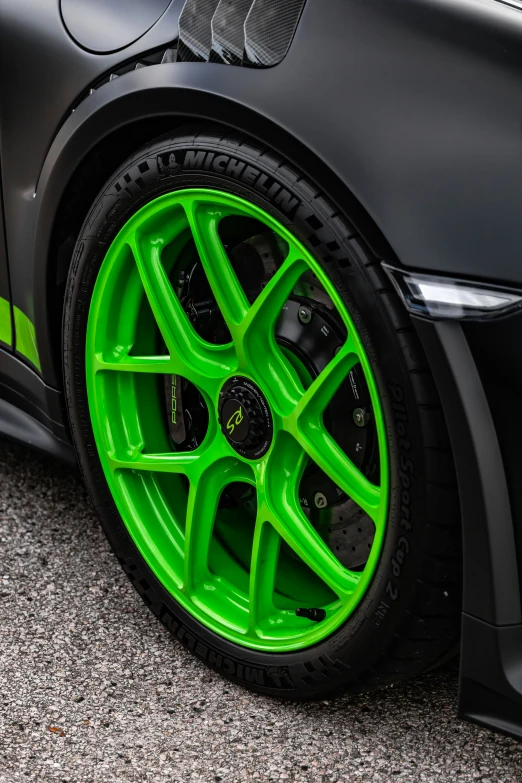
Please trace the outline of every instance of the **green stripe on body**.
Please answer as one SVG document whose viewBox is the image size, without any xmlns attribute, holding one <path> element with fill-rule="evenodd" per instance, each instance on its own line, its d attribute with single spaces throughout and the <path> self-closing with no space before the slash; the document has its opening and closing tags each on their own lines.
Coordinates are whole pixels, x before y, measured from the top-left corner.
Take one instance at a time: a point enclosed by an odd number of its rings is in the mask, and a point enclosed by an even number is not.
<svg viewBox="0 0 522 783">
<path fill-rule="evenodd" d="M 40 363 L 36 341 L 34 325 L 30 320 L 16 305 L 13 309 L 16 340 L 16 350 L 30 362 L 40 371 Z M 12 347 L 13 341 L 11 313 L 11 307 L 10 302 L 6 299 L 0 296 L 0 342 Z"/>
<path fill-rule="evenodd" d="M 0 296 L 0 341 L 10 346 L 12 345 L 12 336 L 11 313 L 10 302 Z"/>
<path fill-rule="evenodd" d="M 37 346 L 36 342 L 35 329 L 33 324 L 25 314 L 15 306 L 13 308 L 16 339 L 16 351 L 21 354 L 39 370 L 41 369 Z"/>
</svg>

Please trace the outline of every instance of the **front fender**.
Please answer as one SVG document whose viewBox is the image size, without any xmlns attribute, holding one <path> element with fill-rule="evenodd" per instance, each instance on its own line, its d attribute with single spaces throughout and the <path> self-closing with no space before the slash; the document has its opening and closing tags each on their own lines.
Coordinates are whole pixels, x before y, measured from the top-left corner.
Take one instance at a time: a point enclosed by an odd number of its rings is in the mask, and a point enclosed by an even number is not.
<svg viewBox="0 0 522 783">
<path fill-rule="evenodd" d="M 308 0 L 289 54 L 278 67 L 262 70 L 203 63 L 175 63 L 140 69 L 112 81 L 81 103 L 56 136 L 42 170 L 35 199 L 35 222 L 25 221 L 26 238 L 18 246 L 19 258 L 11 259 L 14 300 L 27 290 L 28 272 L 37 291 L 42 290 L 52 225 L 63 189 L 83 156 L 112 131 L 141 118 L 160 116 L 195 117 L 221 122 L 262 140 L 298 165 L 341 205 L 350 193 L 387 242 L 379 246 L 381 254 L 391 251 L 407 267 L 522 284 L 522 266 L 519 260 L 519 235 L 522 222 L 522 135 L 520 131 L 520 107 L 522 100 L 522 12 L 496 0 Z M 48 341 L 44 301 L 33 300 L 38 346 Z M 56 377 L 50 360 L 43 357 L 42 371 Z"/>
</svg>

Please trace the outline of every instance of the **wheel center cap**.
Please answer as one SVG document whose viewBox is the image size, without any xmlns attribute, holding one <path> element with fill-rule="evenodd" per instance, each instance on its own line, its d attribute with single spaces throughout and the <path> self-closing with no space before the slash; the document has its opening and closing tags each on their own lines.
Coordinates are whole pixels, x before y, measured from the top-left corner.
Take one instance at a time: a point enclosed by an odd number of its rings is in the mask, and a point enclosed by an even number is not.
<svg viewBox="0 0 522 783">
<path fill-rule="evenodd" d="M 260 459 L 268 450 L 272 441 L 273 429 L 272 418 L 268 404 L 260 389 L 251 380 L 239 376 L 235 376 L 225 383 L 220 393 L 219 406 L 219 422 L 223 433 L 228 441 L 237 452 L 248 459 Z"/>
</svg>

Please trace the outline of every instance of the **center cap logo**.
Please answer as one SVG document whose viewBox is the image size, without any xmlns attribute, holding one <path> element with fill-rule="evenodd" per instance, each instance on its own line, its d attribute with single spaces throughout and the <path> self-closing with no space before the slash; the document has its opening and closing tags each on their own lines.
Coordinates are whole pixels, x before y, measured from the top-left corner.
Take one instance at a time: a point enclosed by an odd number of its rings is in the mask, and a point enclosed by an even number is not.
<svg viewBox="0 0 522 783">
<path fill-rule="evenodd" d="M 226 433 L 229 439 L 235 442 L 242 442 L 248 437 L 250 429 L 249 418 L 243 405 L 238 400 L 230 399 L 224 403 L 222 410 L 222 421 L 226 429 Z"/>
<path fill-rule="evenodd" d="M 259 459 L 267 452 L 271 444 L 273 427 L 270 409 L 260 389 L 251 380 L 239 376 L 235 376 L 225 383 L 220 394 L 219 407 L 219 421 L 223 433 L 228 441 L 239 454 L 250 459 Z"/>
<path fill-rule="evenodd" d="M 237 426 L 241 424 L 244 419 L 244 415 L 243 410 L 241 405 L 238 410 L 232 415 L 227 423 L 227 429 L 232 436 L 234 431 Z"/>
</svg>

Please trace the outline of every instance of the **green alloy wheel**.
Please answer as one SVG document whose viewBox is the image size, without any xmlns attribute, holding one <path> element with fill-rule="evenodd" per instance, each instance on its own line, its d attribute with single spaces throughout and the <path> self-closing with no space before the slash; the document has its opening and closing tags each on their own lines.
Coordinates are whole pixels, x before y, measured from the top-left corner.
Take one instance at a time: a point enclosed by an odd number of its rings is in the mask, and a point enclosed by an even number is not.
<svg viewBox="0 0 522 783">
<path fill-rule="evenodd" d="M 125 523 L 147 563 L 170 592 L 198 620 L 223 637 L 249 647 L 266 650 L 295 650 L 324 639 L 351 615 L 372 578 L 379 555 L 387 517 L 388 469 L 385 428 L 378 392 L 366 353 L 343 302 L 314 258 L 290 232 L 261 209 L 236 196 L 209 189 L 187 189 L 160 196 L 141 208 L 120 231 L 103 262 L 91 301 L 87 337 L 87 383 L 93 427 L 106 478 Z M 334 514 L 321 485 L 331 484 L 330 493 L 355 503 L 376 530 L 365 561 L 357 571 L 346 567 L 323 539 Z M 367 408 L 353 407 L 347 423 L 356 436 L 367 425 L 376 431 L 377 455 L 368 476 L 354 461 L 363 438 L 357 439 L 353 456 L 346 455 L 329 430 L 323 413 L 338 392 L 347 400 L 345 385 L 356 382 L 356 366 L 371 401 Z M 283 310 L 295 304 L 292 314 L 304 335 L 309 335 L 324 367 L 314 378 L 303 354 L 285 355 L 276 335 L 285 333 Z M 274 245 L 266 267 L 260 262 L 241 286 L 239 264 L 261 243 Z M 329 309 L 298 296 L 301 278 L 311 274 L 333 306 Z M 166 378 L 171 426 L 169 430 L 162 393 Z M 320 480 L 308 499 L 311 467 Z M 206 318 L 198 333 L 199 311 L 213 308 Z M 254 236 L 242 241 L 245 220 Z M 321 621 L 310 620 L 306 613 L 321 615 Z"/>
<path fill-rule="evenodd" d="M 392 320 L 393 294 L 382 286 L 379 267 L 361 240 L 311 186 L 270 155 L 248 145 L 207 133 L 198 144 L 193 135 L 158 140 L 127 162 L 100 194 L 81 232 L 70 271 L 64 321 L 66 386 L 73 434 L 88 487 L 115 552 L 143 598 L 175 636 L 210 665 L 256 689 L 305 699 L 360 686 L 361 672 L 369 669 L 368 688 L 387 683 L 437 664 L 455 645 L 458 616 L 458 522 L 450 455 L 442 472 L 425 454 L 448 446 L 430 377 L 414 364 L 417 348 L 412 331 Z M 447 572 L 442 580 L 434 552 L 425 554 L 438 524 L 442 532 L 434 549 L 443 550 Z M 253 165 L 247 184 L 237 180 L 237 171 Z M 254 177 L 261 179 L 266 166 L 264 194 L 254 190 Z M 424 400 L 415 405 L 415 381 Z M 424 508 L 414 525 L 413 506 Z"/>
</svg>

